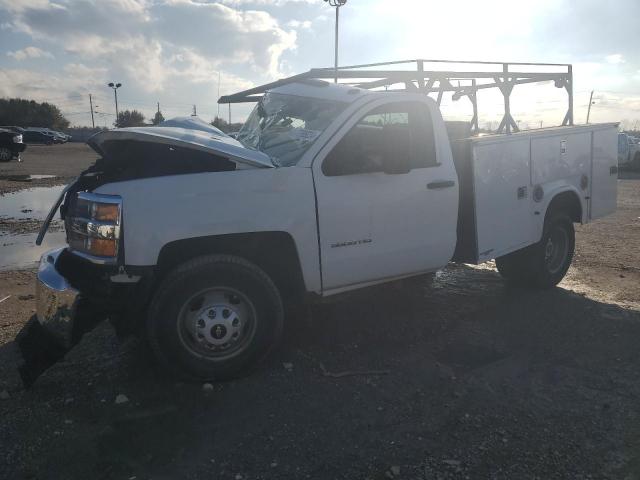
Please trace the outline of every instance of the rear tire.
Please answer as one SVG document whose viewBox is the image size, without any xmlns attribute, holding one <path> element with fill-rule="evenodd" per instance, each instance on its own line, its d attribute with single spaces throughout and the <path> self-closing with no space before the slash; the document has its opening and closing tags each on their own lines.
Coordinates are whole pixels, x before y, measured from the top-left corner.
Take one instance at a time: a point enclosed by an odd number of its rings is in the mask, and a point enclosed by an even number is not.
<svg viewBox="0 0 640 480">
<path fill-rule="evenodd" d="M 281 297 L 272 280 L 258 267 L 242 258 L 229 255 L 211 255 L 196 258 L 186 262 L 168 274 L 155 294 L 150 307 L 147 322 L 147 334 L 150 346 L 155 355 L 164 366 L 179 376 L 194 380 L 221 380 L 234 378 L 246 373 L 260 363 L 278 342 L 281 337 L 284 313 Z"/>
<path fill-rule="evenodd" d="M 541 289 L 551 288 L 559 283 L 565 276 L 571 263 L 575 247 L 575 232 L 572 220 L 565 212 L 552 214 L 546 219 L 542 238 L 538 243 L 526 248 L 496 259 L 496 265 L 499 272 L 510 284 Z"/>
</svg>

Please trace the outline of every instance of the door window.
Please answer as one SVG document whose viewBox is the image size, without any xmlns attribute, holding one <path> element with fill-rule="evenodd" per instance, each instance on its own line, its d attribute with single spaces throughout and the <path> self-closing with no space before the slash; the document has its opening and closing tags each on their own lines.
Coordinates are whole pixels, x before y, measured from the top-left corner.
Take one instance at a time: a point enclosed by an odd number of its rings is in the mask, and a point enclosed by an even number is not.
<svg viewBox="0 0 640 480">
<path fill-rule="evenodd" d="M 383 105 L 374 109 L 361 118 L 358 122 L 340 141 L 323 162 L 322 171 L 327 176 L 338 176 L 380 172 L 405 173 L 413 169 L 424 168 L 437 165 L 434 136 L 431 117 L 425 105 L 413 102 L 398 102 Z"/>
</svg>

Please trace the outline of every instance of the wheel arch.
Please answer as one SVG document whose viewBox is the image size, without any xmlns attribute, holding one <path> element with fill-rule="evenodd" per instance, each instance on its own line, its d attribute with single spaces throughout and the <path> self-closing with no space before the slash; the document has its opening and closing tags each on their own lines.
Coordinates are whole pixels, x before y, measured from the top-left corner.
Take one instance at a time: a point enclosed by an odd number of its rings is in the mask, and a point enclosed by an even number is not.
<svg viewBox="0 0 640 480">
<path fill-rule="evenodd" d="M 163 246 L 160 250 L 156 267 L 156 284 L 176 266 L 196 257 L 211 254 L 221 254 L 236 255 L 253 263 L 263 270 L 275 283 L 285 301 L 290 301 L 300 298 L 307 292 L 298 251 L 294 239 L 289 233 L 281 231 L 266 231 L 249 233 L 217 235 L 198 237 L 173 241 Z"/>
<path fill-rule="evenodd" d="M 571 219 L 575 223 L 582 223 L 584 218 L 583 215 L 583 207 L 578 193 L 573 189 L 564 189 L 566 190 L 554 192 L 554 193 L 545 210 L 545 221 L 553 213 L 559 211 L 566 211 Z"/>
</svg>

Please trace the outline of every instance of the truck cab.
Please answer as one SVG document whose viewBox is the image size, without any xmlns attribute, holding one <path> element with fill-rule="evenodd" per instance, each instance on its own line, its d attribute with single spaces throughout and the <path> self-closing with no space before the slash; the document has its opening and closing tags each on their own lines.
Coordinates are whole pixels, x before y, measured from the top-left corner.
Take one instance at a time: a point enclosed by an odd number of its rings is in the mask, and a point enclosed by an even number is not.
<svg viewBox="0 0 640 480">
<path fill-rule="evenodd" d="M 42 255 L 38 276 L 38 319 L 69 349 L 95 322 L 108 317 L 120 332 L 145 334 L 159 361 L 169 370 L 191 379 L 232 378 L 258 364 L 278 342 L 287 306 L 383 282 L 436 271 L 452 260 L 477 263 L 496 258 L 499 270 L 508 281 L 546 288 L 557 285 L 568 269 L 574 249 L 573 224 L 608 214 L 615 209 L 616 125 L 590 126 L 472 139 L 451 139 L 435 100 L 418 92 L 379 92 L 315 81 L 300 81 L 273 88 L 262 97 L 235 139 L 221 134 L 170 127 L 123 128 L 97 134 L 88 142 L 102 157 L 66 189 L 48 220 L 60 210 L 66 225 L 68 247 Z"/>
</svg>

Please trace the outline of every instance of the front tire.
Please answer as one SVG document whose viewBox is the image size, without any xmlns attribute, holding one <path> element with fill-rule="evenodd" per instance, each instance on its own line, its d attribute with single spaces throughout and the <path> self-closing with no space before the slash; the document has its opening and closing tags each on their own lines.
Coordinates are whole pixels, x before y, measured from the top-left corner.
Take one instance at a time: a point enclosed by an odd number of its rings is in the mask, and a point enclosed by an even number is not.
<svg viewBox="0 0 640 480">
<path fill-rule="evenodd" d="M 179 266 L 166 277 L 152 300 L 147 321 L 147 336 L 153 352 L 161 363 L 179 376 L 195 380 L 221 380 L 235 378 L 249 371 L 260 363 L 278 342 L 281 337 L 284 313 L 281 297 L 272 280 L 257 266 L 239 257 L 228 255 L 211 255 L 193 259 Z"/>
<path fill-rule="evenodd" d="M 551 214 L 545 222 L 542 238 L 538 243 L 526 248 L 496 259 L 496 266 L 501 275 L 511 284 L 542 289 L 552 288 L 564 278 L 572 261 L 575 247 L 575 232 L 572 220 L 564 213 Z"/>
</svg>

